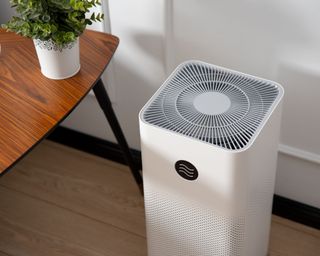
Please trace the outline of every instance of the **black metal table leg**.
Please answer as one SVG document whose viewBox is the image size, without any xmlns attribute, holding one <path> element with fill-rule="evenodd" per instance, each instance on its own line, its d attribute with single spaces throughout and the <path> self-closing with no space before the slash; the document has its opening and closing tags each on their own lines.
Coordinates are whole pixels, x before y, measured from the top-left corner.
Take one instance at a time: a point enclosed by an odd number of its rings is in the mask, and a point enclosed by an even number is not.
<svg viewBox="0 0 320 256">
<path fill-rule="evenodd" d="M 109 97 L 103 83 L 101 79 L 99 79 L 95 86 L 94 85 L 93 90 L 98 102 L 104 113 L 118 142 L 119 145 L 123 153 L 128 165 L 141 192 L 143 195 L 143 183 L 139 168 L 138 169 L 136 164 L 135 164 L 129 148 L 119 123 L 115 114 Z"/>
</svg>

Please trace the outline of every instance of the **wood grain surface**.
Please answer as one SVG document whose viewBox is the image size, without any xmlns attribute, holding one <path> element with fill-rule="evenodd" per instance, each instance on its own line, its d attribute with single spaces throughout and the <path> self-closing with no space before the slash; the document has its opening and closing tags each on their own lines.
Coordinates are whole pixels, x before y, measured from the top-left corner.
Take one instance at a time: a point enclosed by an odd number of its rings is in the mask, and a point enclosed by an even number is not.
<svg viewBox="0 0 320 256">
<path fill-rule="evenodd" d="M 0 251 L 13 256 L 21 256 L 25 255 L 40 256 L 146 256 L 146 247 L 143 200 L 127 166 L 122 165 L 47 141 L 43 141 L 9 172 L 0 179 Z"/>
<path fill-rule="evenodd" d="M 0 43 L 1 47 L 0 58 L 0 174 L 9 168 L 52 130 L 57 124 L 63 120 L 84 97 L 90 90 L 99 78 L 111 59 L 118 45 L 119 41 L 117 37 L 103 33 L 87 30 L 80 38 L 80 52 L 81 70 L 77 75 L 71 78 L 62 80 L 51 80 L 42 75 L 32 40 L 17 35 L 0 29 Z"/>
</svg>

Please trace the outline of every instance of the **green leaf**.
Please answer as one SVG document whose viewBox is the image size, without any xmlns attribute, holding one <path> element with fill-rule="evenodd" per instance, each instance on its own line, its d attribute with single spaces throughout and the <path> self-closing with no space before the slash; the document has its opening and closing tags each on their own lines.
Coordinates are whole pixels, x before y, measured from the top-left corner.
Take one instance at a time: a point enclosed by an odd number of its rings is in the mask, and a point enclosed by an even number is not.
<svg viewBox="0 0 320 256">
<path fill-rule="evenodd" d="M 52 39 L 56 43 L 61 45 L 69 43 L 75 40 L 78 36 L 82 34 L 86 27 L 86 25 L 90 25 L 94 21 L 101 21 L 104 17 L 104 15 L 99 13 L 92 13 L 89 19 L 84 15 L 89 12 L 91 7 L 102 4 L 99 0 L 10 0 L 11 7 L 15 8 L 18 15 L 13 17 L 7 23 L 2 25 L 2 27 L 8 30 L 13 31 L 24 36 L 44 40 Z"/>
<path fill-rule="evenodd" d="M 91 18 L 90 16 L 90 20 L 94 21 L 95 19 L 95 13 L 92 13 Z"/>
</svg>

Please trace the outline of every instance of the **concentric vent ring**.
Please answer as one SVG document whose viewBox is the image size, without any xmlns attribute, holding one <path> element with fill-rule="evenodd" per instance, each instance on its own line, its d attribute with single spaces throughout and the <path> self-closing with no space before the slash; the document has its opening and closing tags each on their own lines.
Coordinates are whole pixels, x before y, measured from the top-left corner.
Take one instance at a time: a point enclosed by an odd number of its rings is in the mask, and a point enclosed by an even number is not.
<svg viewBox="0 0 320 256">
<path fill-rule="evenodd" d="M 229 84 L 224 84 L 218 87 L 214 85 L 219 83 L 210 82 L 206 82 L 200 88 L 199 84 L 189 87 L 184 90 L 179 94 L 175 103 L 178 113 L 186 120 L 196 125 L 211 127 L 224 127 L 236 122 L 244 117 L 247 113 L 249 109 L 249 100 L 243 92 L 237 88 Z M 201 112 L 196 108 L 197 99 L 203 100 L 202 101 L 201 109 L 208 108 Z M 216 97 L 208 97 L 206 98 L 213 101 L 202 102 L 207 99 L 203 97 L 202 96 L 213 95 Z M 229 99 L 227 103 L 220 99 Z M 179 120 L 170 120 L 173 122 L 177 122 Z M 171 97 L 166 97 L 167 101 Z M 221 109 L 226 109 L 226 111 L 221 111 Z M 215 95 L 219 95 L 218 99 Z"/>
<path fill-rule="evenodd" d="M 279 94 L 279 89 L 276 83 L 225 69 L 204 63 L 203 62 L 188 62 L 178 67 L 144 109 L 143 114 L 143 119 L 148 123 L 163 128 L 221 147 L 229 149 L 240 149 L 246 146 L 257 130 L 267 113 Z"/>
</svg>

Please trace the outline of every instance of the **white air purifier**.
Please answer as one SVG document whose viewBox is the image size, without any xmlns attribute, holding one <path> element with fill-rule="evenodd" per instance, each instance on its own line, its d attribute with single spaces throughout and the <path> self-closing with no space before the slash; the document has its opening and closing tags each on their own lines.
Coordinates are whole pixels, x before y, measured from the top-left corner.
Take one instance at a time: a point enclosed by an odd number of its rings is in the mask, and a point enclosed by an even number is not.
<svg viewBox="0 0 320 256">
<path fill-rule="evenodd" d="M 197 61 L 191 61 L 181 64 L 165 82 L 140 112 L 140 125 L 147 234 L 148 256 L 267 256 L 276 169 L 278 140 L 280 128 L 281 102 L 284 92 L 282 87 L 277 83 L 212 65 Z"/>
</svg>

